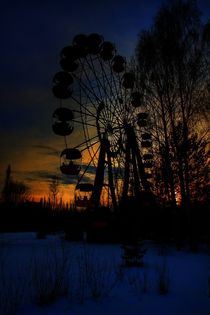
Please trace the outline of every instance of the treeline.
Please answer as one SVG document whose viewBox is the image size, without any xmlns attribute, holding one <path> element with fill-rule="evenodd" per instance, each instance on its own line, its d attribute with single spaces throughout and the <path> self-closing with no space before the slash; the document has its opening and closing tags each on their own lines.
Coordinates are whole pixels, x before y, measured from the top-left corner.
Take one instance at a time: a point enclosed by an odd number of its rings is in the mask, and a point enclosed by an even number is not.
<svg viewBox="0 0 210 315">
<path fill-rule="evenodd" d="M 65 229 L 66 215 L 67 217 L 70 212 L 68 207 L 53 209 L 50 203 L 27 201 L 16 203 L 8 203 L 2 202 L 0 205 L 0 231 L 3 232 L 26 231 L 45 231 L 45 233 L 49 233 Z"/>
<path fill-rule="evenodd" d="M 114 213 L 108 208 L 102 207 L 96 211 L 88 210 L 81 212 L 71 209 L 62 208 L 53 209 L 49 204 L 45 204 L 41 202 L 30 202 L 32 201 L 10 205 L 12 204 L 1 203 L 0 208 L 0 232 L 9 232 L 32 231 L 36 232 L 38 238 L 45 238 L 48 234 L 60 232 L 64 233 L 66 239 L 73 241 L 82 241 L 85 237 L 87 241 L 100 242 L 122 242 L 128 240 L 134 241 L 140 239 L 150 239 L 159 242 L 166 243 L 171 242 L 176 244 L 177 248 L 182 248 L 186 243 L 190 244 L 192 249 L 196 249 L 199 243 L 210 243 L 210 211 L 207 203 L 198 203 L 193 206 L 191 212 L 190 225 L 188 218 L 181 207 L 177 207 L 175 212 L 173 207 L 154 207 L 129 205 L 126 211 L 119 213 Z"/>
</svg>

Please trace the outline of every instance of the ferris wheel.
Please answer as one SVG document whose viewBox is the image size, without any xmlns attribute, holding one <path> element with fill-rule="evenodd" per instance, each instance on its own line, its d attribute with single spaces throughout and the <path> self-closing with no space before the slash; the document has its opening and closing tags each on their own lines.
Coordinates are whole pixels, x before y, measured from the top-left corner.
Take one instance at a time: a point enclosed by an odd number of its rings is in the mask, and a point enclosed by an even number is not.
<svg viewBox="0 0 210 315">
<path fill-rule="evenodd" d="M 151 187 L 150 178 L 152 174 L 152 143 L 149 125 L 148 114 L 142 104 L 143 96 L 139 89 L 135 74 L 129 70 L 125 58 L 118 54 L 113 43 L 104 40 L 102 36 L 96 33 L 88 35 L 80 34 L 75 36 L 71 45 L 64 47 L 60 54 L 60 62 L 61 70 L 54 75 L 53 82 L 53 94 L 59 101 L 59 107 L 53 112 L 53 133 L 64 137 L 65 147 L 60 156 L 60 169 L 63 174 L 77 177 L 77 182 L 75 189 L 75 207 L 91 207 L 98 208 L 101 204 L 105 204 L 117 211 L 121 204 L 129 196 L 133 196 L 142 191 L 150 191 Z M 76 129 L 82 131 L 82 137 L 78 137 L 77 144 L 71 147 L 72 138 Z"/>
</svg>

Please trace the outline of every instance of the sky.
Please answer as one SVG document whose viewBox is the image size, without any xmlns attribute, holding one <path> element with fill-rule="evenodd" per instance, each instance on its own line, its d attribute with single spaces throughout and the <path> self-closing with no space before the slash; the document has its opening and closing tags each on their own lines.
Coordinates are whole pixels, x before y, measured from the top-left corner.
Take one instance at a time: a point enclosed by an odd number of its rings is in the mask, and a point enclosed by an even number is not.
<svg viewBox="0 0 210 315">
<path fill-rule="evenodd" d="M 61 177 L 59 169 L 59 156 L 64 146 L 63 140 L 52 133 L 52 114 L 57 106 L 57 101 L 53 96 L 51 89 L 53 76 L 59 69 L 59 54 L 62 48 L 70 43 L 75 35 L 79 33 L 99 33 L 107 40 L 113 42 L 120 54 L 129 58 L 134 54 L 139 32 L 150 27 L 162 1 L 158 0 L 132 0 L 126 1 L 100 0 L 79 0 L 75 1 L 69 0 L 40 0 L 22 1 L 8 0 L 1 3 L 0 18 L 1 47 L 0 52 L 0 145 L 1 150 L 0 159 L 0 190 L 2 190 L 7 166 L 10 164 L 12 169 L 12 175 L 15 180 L 24 181 L 31 189 L 31 193 L 36 200 L 48 194 L 49 182 L 53 176 L 57 175 L 64 184 L 61 189 L 61 193 L 66 201 L 73 193 L 72 179 Z M 198 5 L 203 15 L 203 20 L 207 21 L 210 16 L 210 0 L 198 0 Z"/>
</svg>

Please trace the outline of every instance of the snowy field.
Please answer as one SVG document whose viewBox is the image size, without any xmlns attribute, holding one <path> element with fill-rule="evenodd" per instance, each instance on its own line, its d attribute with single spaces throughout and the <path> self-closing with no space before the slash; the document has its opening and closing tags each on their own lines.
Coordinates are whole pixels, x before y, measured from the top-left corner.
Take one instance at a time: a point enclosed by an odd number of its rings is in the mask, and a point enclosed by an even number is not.
<svg viewBox="0 0 210 315">
<path fill-rule="evenodd" d="M 172 247 L 165 247 L 145 241 L 147 251 L 144 257 L 144 265 L 140 267 L 122 267 L 122 250 L 120 245 L 103 245 L 87 244 L 65 241 L 61 235 L 52 235 L 43 240 L 36 239 L 35 233 L 9 233 L 0 235 L 0 315 L 7 315 L 117 315 L 210 315 L 210 297 L 208 297 L 208 276 L 210 269 L 210 252 L 204 247 L 194 254 L 186 250 L 178 252 Z"/>
</svg>

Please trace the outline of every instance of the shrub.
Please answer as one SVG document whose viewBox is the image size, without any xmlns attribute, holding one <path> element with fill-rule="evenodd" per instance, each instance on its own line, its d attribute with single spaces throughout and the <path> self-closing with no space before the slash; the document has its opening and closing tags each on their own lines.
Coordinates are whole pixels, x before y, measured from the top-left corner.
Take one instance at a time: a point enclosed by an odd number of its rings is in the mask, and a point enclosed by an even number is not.
<svg viewBox="0 0 210 315">
<path fill-rule="evenodd" d="M 91 297 L 96 300 L 100 300 L 104 297 L 109 296 L 116 285 L 118 281 L 118 277 L 116 269 L 113 263 L 109 261 L 99 257 L 94 251 L 89 250 L 87 246 L 84 246 L 81 254 L 77 257 L 78 273 L 78 279 L 76 291 L 77 293 L 77 297 L 80 302 L 84 302 L 85 298 Z"/>
<path fill-rule="evenodd" d="M 69 256 L 64 247 L 61 247 L 59 251 L 56 251 L 56 249 L 52 249 L 43 256 L 38 258 L 34 258 L 32 262 L 31 271 L 32 300 L 34 300 L 37 305 L 42 306 L 55 302 L 58 298 L 63 296 L 67 296 L 69 291 L 69 277 L 68 279 L 69 271 Z"/>
<path fill-rule="evenodd" d="M 168 266 L 167 261 L 164 257 L 161 263 L 162 264 L 157 265 L 157 283 L 156 281 L 157 286 L 157 290 L 160 295 L 166 295 L 169 293 L 170 287 L 170 275 Z"/>
<path fill-rule="evenodd" d="M 15 272 L 15 276 L 14 278 L 10 270 L 8 270 L 8 266 L 9 260 L 7 256 L 7 254 L 3 247 L 0 250 L 0 305 L 0 314 L 7 315 L 14 315 L 16 314 L 23 303 L 25 293 L 27 289 L 27 283 L 26 279 L 23 279 L 23 275 L 22 274 L 18 268 Z M 21 281 L 17 280 L 21 279 Z"/>
<path fill-rule="evenodd" d="M 146 293 L 148 292 L 149 288 L 149 281 L 148 274 L 146 269 L 143 269 L 143 270 L 136 272 L 129 276 L 128 277 L 128 282 L 131 287 L 133 293 L 138 296 L 141 296 L 141 294 Z"/>
</svg>

